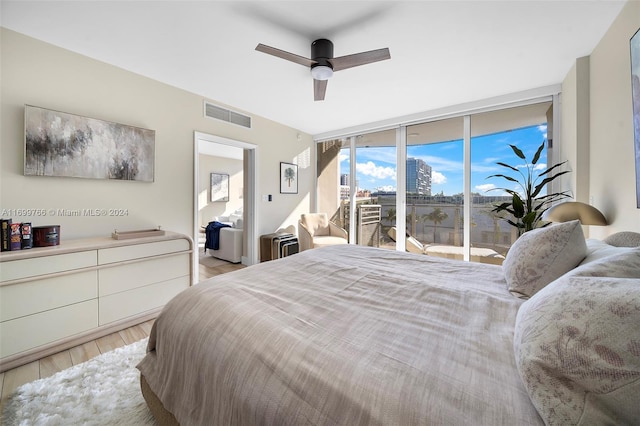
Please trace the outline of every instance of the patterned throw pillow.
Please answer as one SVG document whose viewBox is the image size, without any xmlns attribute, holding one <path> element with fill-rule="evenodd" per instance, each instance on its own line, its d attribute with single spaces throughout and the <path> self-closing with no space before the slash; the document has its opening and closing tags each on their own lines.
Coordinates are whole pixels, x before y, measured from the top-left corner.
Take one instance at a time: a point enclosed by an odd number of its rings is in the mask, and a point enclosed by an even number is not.
<svg viewBox="0 0 640 426">
<path fill-rule="evenodd" d="M 569 273 L 573 275 L 600 277 L 633 278 L 640 278 L 640 247 L 632 248 L 620 248 L 614 247 L 615 251 L 608 251 L 606 256 L 596 258 L 593 253 L 586 258 L 596 259 L 589 262 L 584 261 L 576 268 Z"/>
<path fill-rule="evenodd" d="M 520 236 L 510 249 L 502 266 L 508 286 L 508 290 L 517 297 L 526 298 L 531 297 L 542 288 L 578 265 L 587 254 L 587 249 L 583 232 L 579 221 L 575 220 L 529 231 Z"/>
<path fill-rule="evenodd" d="M 517 315 L 514 338 L 514 349 L 517 367 L 532 401 L 547 425 L 621 424 L 636 424 L 640 418 L 640 331 L 640 279 L 584 276 L 572 273 L 562 277 L 544 288 L 521 306 Z"/>
</svg>

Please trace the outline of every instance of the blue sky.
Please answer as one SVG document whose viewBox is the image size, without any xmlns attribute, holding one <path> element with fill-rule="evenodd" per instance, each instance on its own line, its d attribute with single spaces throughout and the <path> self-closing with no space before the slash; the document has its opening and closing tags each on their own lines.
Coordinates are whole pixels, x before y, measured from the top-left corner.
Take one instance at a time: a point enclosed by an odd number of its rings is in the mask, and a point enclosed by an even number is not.
<svg viewBox="0 0 640 426">
<path fill-rule="evenodd" d="M 498 178 L 486 179 L 487 176 L 498 173 L 511 174 L 518 178 L 520 176 L 495 163 L 499 161 L 516 166 L 524 166 L 524 162 L 515 155 L 509 145 L 514 144 L 523 151 L 526 157 L 530 161 L 541 143 L 546 139 L 547 128 L 545 123 L 510 131 L 472 138 L 471 147 L 472 179 L 471 183 L 472 191 L 485 195 L 505 195 L 502 191 L 485 191 L 497 187 L 507 187 L 513 189 L 513 184 Z M 432 167 L 432 194 L 442 193 L 449 195 L 463 192 L 463 141 L 459 140 L 450 142 L 408 146 L 407 157 L 420 158 Z M 356 170 L 359 188 L 372 190 L 381 189 L 392 191 L 396 191 L 396 147 L 381 147 L 379 148 L 357 148 Z M 349 173 L 349 164 L 348 149 L 341 153 L 341 173 Z M 543 150 L 543 156 L 535 167 L 540 171 L 546 170 L 546 155 Z"/>
</svg>

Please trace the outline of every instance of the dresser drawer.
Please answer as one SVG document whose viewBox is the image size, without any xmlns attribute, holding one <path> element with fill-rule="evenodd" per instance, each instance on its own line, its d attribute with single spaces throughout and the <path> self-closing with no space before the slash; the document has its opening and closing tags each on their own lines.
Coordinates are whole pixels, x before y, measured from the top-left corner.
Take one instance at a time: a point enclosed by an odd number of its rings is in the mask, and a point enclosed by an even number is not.
<svg viewBox="0 0 640 426">
<path fill-rule="evenodd" d="M 0 357 L 2 358 L 62 339 L 98 327 L 98 303 L 96 299 L 83 302 L 0 323 Z"/>
<path fill-rule="evenodd" d="M 184 276 L 190 274 L 189 254 L 186 253 L 172 256 L 140 261 L 138 262 L 104 268 L 99 271 L 99 295 L 100 297 L 133 289 L 146 286 L 155 283 Z"/>
<path fill-rule="evenodd" d="M 97 271 L 93 270 L 50 278 L 46 278 L 0 287 L 0 321 L 5 321 L 28 315 L 69 305 L 98 297 Z"/>
<path fill-rule="evenodd" d="M 122 319 L 164 306 L 170 300 L 180 292 L 188 288 L 190 284 L 190 276 L 182 277 L 143 287 L 102 297 L 99 300 L 99 325 L 104 325 Z"/>
<path fill-rule="evenodd" d="M 189 240 L 183 239 L 172 240 L 157 242 L 140 244 L 102 249 L 98 249 L 98 264 L 102 265 L 121 261 L 137 259 L 159 255 L 191 250 Z"/>
<path fill-rule="evenodd" d="M 0 263 L 0 281 L 7 281 L 48 274 L 89 267 L 97 265 L 97 259 L 96 250 L 89 250 L 80 252 L 17 260 Z"/>
</svg>

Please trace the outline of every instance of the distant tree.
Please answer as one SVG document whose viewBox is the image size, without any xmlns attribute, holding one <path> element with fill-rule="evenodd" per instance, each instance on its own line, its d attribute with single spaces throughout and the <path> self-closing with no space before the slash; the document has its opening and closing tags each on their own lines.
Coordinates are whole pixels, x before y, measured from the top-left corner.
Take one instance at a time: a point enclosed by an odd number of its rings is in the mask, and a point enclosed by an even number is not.
<svg viewBox="0 0 640 426">
<path fill-rule="evenodd" d="M 441 223 L 448 218 L 448 213 L 443 212 L 441 208 L 437 207 L 432 212 L 425 215 L 426 220 L 434 222 L 434 229 L 433 242 L 436 243 L 436 234 L 437 226 Z"/>
<path fill-rule="evenodd" d="M 425 233 L 425 226 L 426 222 L 430 221 L 429 214 L 421 214 L 418 219 L 421 224 L 422 224 L 422 235 L 424 239 Z"/>
<path fill-rule="evenodd" d="M 394 224 L 396 219 L 396 209 L 394 208 L 389 208 L 386 212 L 386 214 L 384 218 L 387 221 L 392 224 Z"/>
</svg>

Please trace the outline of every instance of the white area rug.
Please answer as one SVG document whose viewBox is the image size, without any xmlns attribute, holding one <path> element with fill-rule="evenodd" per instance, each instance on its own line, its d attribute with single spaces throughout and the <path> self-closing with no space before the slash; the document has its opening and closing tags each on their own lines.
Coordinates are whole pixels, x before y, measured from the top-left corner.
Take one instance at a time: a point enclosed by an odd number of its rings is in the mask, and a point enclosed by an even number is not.
<svg viewBox="0 0 640 426">
<path fill-rule="evenodd" d="M 142 396 L 139 383 L 139 372 L 135 367 L 144 356 L 148 338 L 100 355 L 90 360 L 67 369 L 47 378 L 28 383 L 20 387 L 12 394 L 3 411 L 2 425 L 154 425 L 155 422 Z"/>
</svg>

